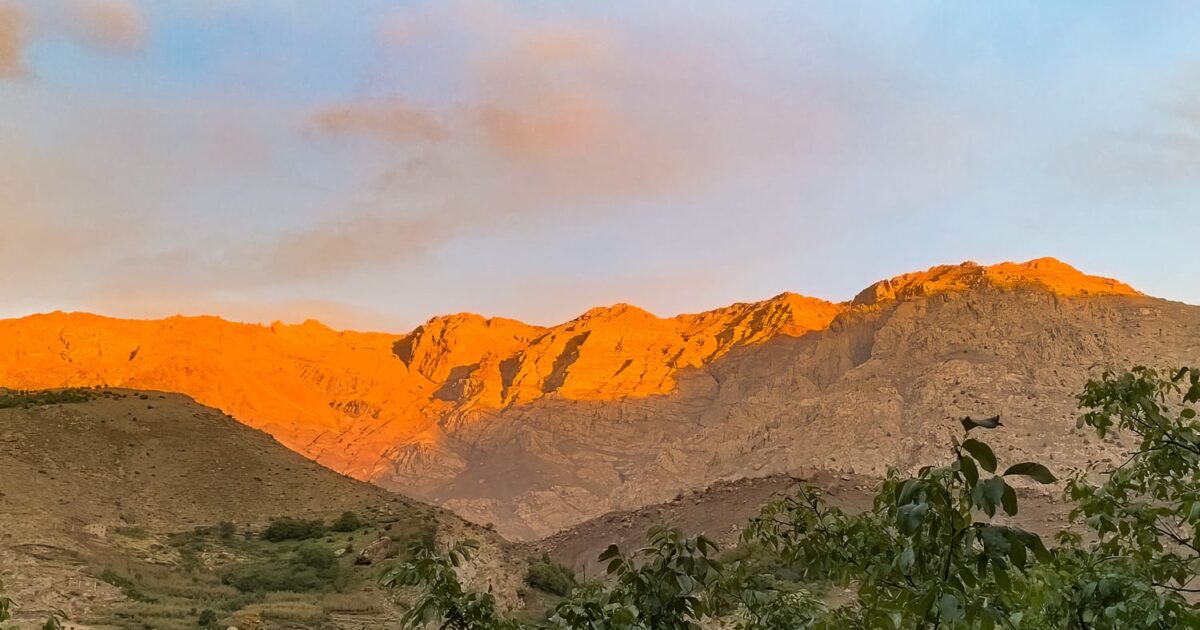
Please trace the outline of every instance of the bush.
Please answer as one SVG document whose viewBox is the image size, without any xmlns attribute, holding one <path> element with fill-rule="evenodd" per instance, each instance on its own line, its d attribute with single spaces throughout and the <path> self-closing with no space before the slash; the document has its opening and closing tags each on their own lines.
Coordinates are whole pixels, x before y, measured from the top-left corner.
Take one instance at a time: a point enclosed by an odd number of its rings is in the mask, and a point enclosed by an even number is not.
<svg viewBox="0 0 1200 630">
<path fill-rule="evenodd" d="M 576 587 L 576 581 L 573 572 L 565 566 L 554 562 L 545 554 L 540 558 L 532 558 L 524 579 L 525 584 L 544 592 L 560 596 L 567 596 Z"/>
<path fill-rule="evenodd" d="M 340 517 L 331 525 L 329 529 L 336 532 L 351 532 L 363 528 L 363 522 L 355 512 L 347 511 L 342 513 Z"/>
<path fill-rule="evenodd" d="M 306 520 L 284 517 L 272 520 L 268 526 L 260 535 L 262 539 L 273 542 L 277 542 L 289 540 L 303 540 L 322 537 L 325 533 L 325 528 L 321 520 Z"/>
<path fill-rule="evenodd" d="M 199 615 L 197 625 L 203 628 L 211 628 L 216 626 L 218 619 L 217 614 L 212 609 L 204 609 Z"/>
<path fill-rule="evenodd" d="M 227 540 L 232 538 L 235 533 L 235 527 L 233 523 L 228 521 L 225 521 L 218 524 L 217 531 L 220 538 Z"/>
<path fill-rule="evenodd" d="M 312 568 L 319 569 L 328 569 L 334 565 L 336 561 L 336 557 L 333 551 L 327 547 L 317 544 L 305 544 L 297 549 L 296 554 L 296 559 L 299 563 Z"/>
<path fill-rule="evenodd" d="M 231 568 L 223 575 L 223 582 L 244 593 L 274 591 L 303 592 L 337 590 L 344 586 L 345 578 L 331 549 L 318 544 L 305 544 L 287 557 L 244 563 Z"/>
</svg>

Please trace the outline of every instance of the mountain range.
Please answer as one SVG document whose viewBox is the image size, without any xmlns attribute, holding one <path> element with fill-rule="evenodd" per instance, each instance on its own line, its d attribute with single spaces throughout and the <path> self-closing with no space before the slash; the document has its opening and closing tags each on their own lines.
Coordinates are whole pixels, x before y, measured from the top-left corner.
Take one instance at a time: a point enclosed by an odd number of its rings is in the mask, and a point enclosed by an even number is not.
<svg viewBox="0 0 1200 630">
<path fill-rule="evenodd" d="M 591 310 L 570 321 L 549 327 L 469 314 L 435 317 L 405 335 L 336 331 L 316 322 L 262 326 L 206 317 L 124 320 L 83 313 L 53 313 L 0 321 L 0 387 L 27 389 L 99 386 L 182 393 L 269 434 L 287 447 L 344 474 L 444 506 L 513 539 L 537 539 L 613 510 L 657 504 L 712 483 L 813 468 L 872 476 L 942 457 L 961 416 L 1000 413 L 1009 429 L 997 445 L 1003 458 L 1036 455 L 1066 467 L 1113 457 L 1117 444 L 1076 447 L 1073 396 L 1089 375 L 1106 366 L 1165 365 L 1200 362 L 1200 308 L 1146 296 L 1119 281 L 1092 276 L 1049 258 L 1020 263 L 947 265 L 876 282 L 845 303 L 789 294 L 666 319 L 625 303 Z"/>
</svg>

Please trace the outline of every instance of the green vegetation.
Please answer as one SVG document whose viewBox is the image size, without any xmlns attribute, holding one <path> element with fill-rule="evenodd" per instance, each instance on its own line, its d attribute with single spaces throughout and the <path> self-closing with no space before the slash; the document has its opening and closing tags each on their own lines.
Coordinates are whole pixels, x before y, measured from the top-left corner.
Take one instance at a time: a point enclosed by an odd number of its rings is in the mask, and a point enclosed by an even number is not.
<svg viewBox="0 0 1200 630">
<path fill-rule="evenodd" d="M 137 559 L 123 553 L 113 553 L 100 561 L 104 579 L 133 596 L 85 622 L 106 627 L 196 630 L 204 610 L 211 610 L 218 617 L 214 627 L 322 627 L 327 627 L 332 616 L 351 615 L 369 619 L 387 617 L 387 602 L 376 590 L 379 567 L 355 566 L 355 556 L 343 549 L 365 547 L 378 540 L 385 529 L 400 549 L 419 544 L 431 532 L 436 535 L 436 521 L 431 522 L 422 514 L 385 517 L 377 529 L 364 527 L 326 541 L 324 527 L 320 538 L 268 540 L 261 533 L 282 520 L 284 532 L 310 530 L 312 526 L 292 524 L 320 522 L 295 518 L 277 519 L 257 533 L 226 522 L 197 528 L 167 536 L 165 545 L 158 545 L 159 536 L 134 527 L 116 532 L 128 540 L 120 541 L 156 550 L 154 559 Z M 404 553 L 399 561 L 410 559 Z"/>
<path fill-rule="evenodd" d="M 105 570 L 100 576 L 101 580 L 118 588 L 127 598 L 138 602 L 153 603 L 157 601 L 153 597 L 149 596 L 139 589 L 135 581 L 119 574 L 110 568 Z"/>
<path fill-rule="evenodd" d="M 553 562 L 545 553 L 541 558 L 529 558 L 529 567 L 523 580 L 526 584 L 543 592 L 564 597 L 568 595 L 577 585 L 574 573 L 566 566 Z"/>
<path fill-rule="evenodd" d="M 293 553 L 253 562 L 238 564 L 225 573 L 223 581 L 243 593 L 274 591 L 300 592 L 338 590 L 344 587 L 346 582 L 333 551 L 327 547 L 316 543 L 308 543 L 299 547 Z"/>
<path fill-rule="evenodd" d="M 1002 469 L 993 450 L 970 432 L 995 429 L 964 421 L 964 438 L 953 440 L 948 464 L 924 467 L 913 477 L 892 472 L 880 487 L 871 510 L 851 515 L 827 504 L 819 490 L 805 487 L 766 506 L 744 531 L 741 551 L 722 563 L 715 543 L 668 528 L 651 531 L 647 547 L 629 556 L 612 545 L 599 558 L 607 563 L 608 582 L 576 587 L 543 624 L 530 625 L 498 615 L 492 594 L 465 592 L 453 568 L 468 558 L 473 546 L 461 545 L 442 555 L 423 549 L 384 577 L 384 585 L 415 587 L 421 592 L 403 620 L 404 627 L 491 630 L 537 627 L 565 630 L 694 630 L 718 618 L 742 630 L 793 628 L 1099 629 L 1200 627 L 1200 604 L 1193 598 L 1200 567 L 1200 443 L 1200 369 L 1179 369 L 1166 374 L 1140 367 L 1121 374 L 1108 372 L 1088 384 L 1078 400 L 1084 413 L 1078 422 L 1103 438 L 1116 432 L 1133 434 L 1139 445 L 1123 464 L 1097 478 L 1096 471 L 1080 471 L 1066 481 L 1066 495 L 1074 504 L 1071 528 L 1057 535 L 1054 546 L 1005 520 L 1019 513 L 1018 497 L 1012 481 L 1043 485 L 1058 481 L 1048 468 L 1038 462 L 1020 462 Z M 781 575 L 794 576 L 810 583 L 834 582 L 855 593 L 849 601 L 835 605 L 823 602 Z"/>
<path fill-rule="evenodd" d="M 348 511 L 342 513 L 340 517 L 329 526 L 330 531 L 339 532 L 352 532 L 360 529 L 365 525 L 357 514 L 353 512 Z"/>
<path fill-rule="evenodd" d="M 94 393 L 88 389 L 76 388 L 69 389 L 49 390 L 0 390 L 0 409 L 20 407 L 27 408 L 57 404 L 65 404 L 85 402 L 93 398 Z"/>
<path fill-rule="evenodd" d="M 302 540 L 319 538 L 325 535 L 326 530 L 322 520 L 307 520 L 283 517 L 272 520 L 264 531 L 260 535 L 263 540 L 274 542 L 293 540 Z"/>
</svg>

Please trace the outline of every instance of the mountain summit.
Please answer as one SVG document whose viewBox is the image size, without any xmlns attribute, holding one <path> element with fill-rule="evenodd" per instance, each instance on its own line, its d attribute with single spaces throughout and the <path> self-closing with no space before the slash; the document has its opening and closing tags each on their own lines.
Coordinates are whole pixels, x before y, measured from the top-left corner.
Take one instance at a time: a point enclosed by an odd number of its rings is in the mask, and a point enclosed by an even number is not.
<svg viewBox="0 0 1200 630">
<path fill-rule="evenodd" d="M 1003 411 L 1030 444 L 1047 442 L 1070 412 L 1070 394 L 1094 363 L 1196 361 L 1200 340 L 1200 309 L 1150 298 L 1115 280 L 1086 275 L 1052 258 L 1021 263 L 947 265 L 874 283 L 849 302 L 835 303 L 788 293 L 769 299 L 664 319 L 626 303 L 595 309 L 550 328 L 469 314 L 435 317 L 406 335 L 334 331 L 316 322 L 265 327 L 197 316 L 137 322 L 77 313 L 53 313 L 0 322 L 0 386 L 22 388 L 102 385 L 181 392 L 275 436 L 281 443 L 338 471 L 434 501 L 516 537 L 539 536 L 615 508 L 636 507 L 712 481 L 811 465 L 878 473 L 888 466 L 904 466 L 933 440 L 939 416 Z M 1028 391 L 1061 395 L 1063 406 L 1035 420 Z"/>
</svg>

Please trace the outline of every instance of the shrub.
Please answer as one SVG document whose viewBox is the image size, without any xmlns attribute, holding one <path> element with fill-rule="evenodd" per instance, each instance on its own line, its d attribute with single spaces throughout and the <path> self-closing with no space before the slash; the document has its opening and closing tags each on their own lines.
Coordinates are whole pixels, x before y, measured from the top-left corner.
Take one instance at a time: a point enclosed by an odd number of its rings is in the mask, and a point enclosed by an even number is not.
<svg viewBox="0 0 1200 630">
<path fill-rule="evenodd" d="M 303 540 L 322 537 L 325 533 L 325 528 L 321 520 L 306 520 L 284 517 L 272 520 L 268 526 L 260 535 L 262 539 L 273 542 L 277 542 L 289 540 Z"/>
<path fill-rule="evenodd" d="M 327 547 L 317 544 L 305 544 L 298 548 L 296 552 L 296 560 L 300 563 L 306 566 L 317 569 L 328 569 L 334 565 L 336 561 L 336 557 L 333 551 Z"/>
<path fill-rule="evenodd" d="M 525 584 L 544 592 L 560 596 L 567 596 L 576 585 L 575 577 L 572 571 L 565 566 L 554 562 L 545 554 L 540 558 L 532 558 L 524 579 Z"/>
<path fill-rule="evenodd" d="M 228 570 L 223 576 L 223 582 L 244 593 L 274 591 L 304 592 L 336 590 L 344 586 L 345 578 L 331 549 L 318 544 L 306 544 L 287 556 L 239 564 Z"/>
<path fill-rule="evenodd" d="M 217 531 L 220 538 L 227 540 L 232 538 L 235 533 L 235 527 L 233 523 L 228 521 L 225 521 L 218 524 Z"/>
<path fill-rule="evenodd" d="M 218 619 L 217 614 L 212 609 L 204 609 L 199 615 L 197 625 L 203 628 L 211 628 L 216 626 Z"/>
<path fill-rule="evenodd" d="M 350 532 L 355 531 L 363 527 L 363 522 L 355 512 L 347 511 L 342 513 L 340 517 L 331 525 L 329 529 L 336 532 Z"/>
</svg>

